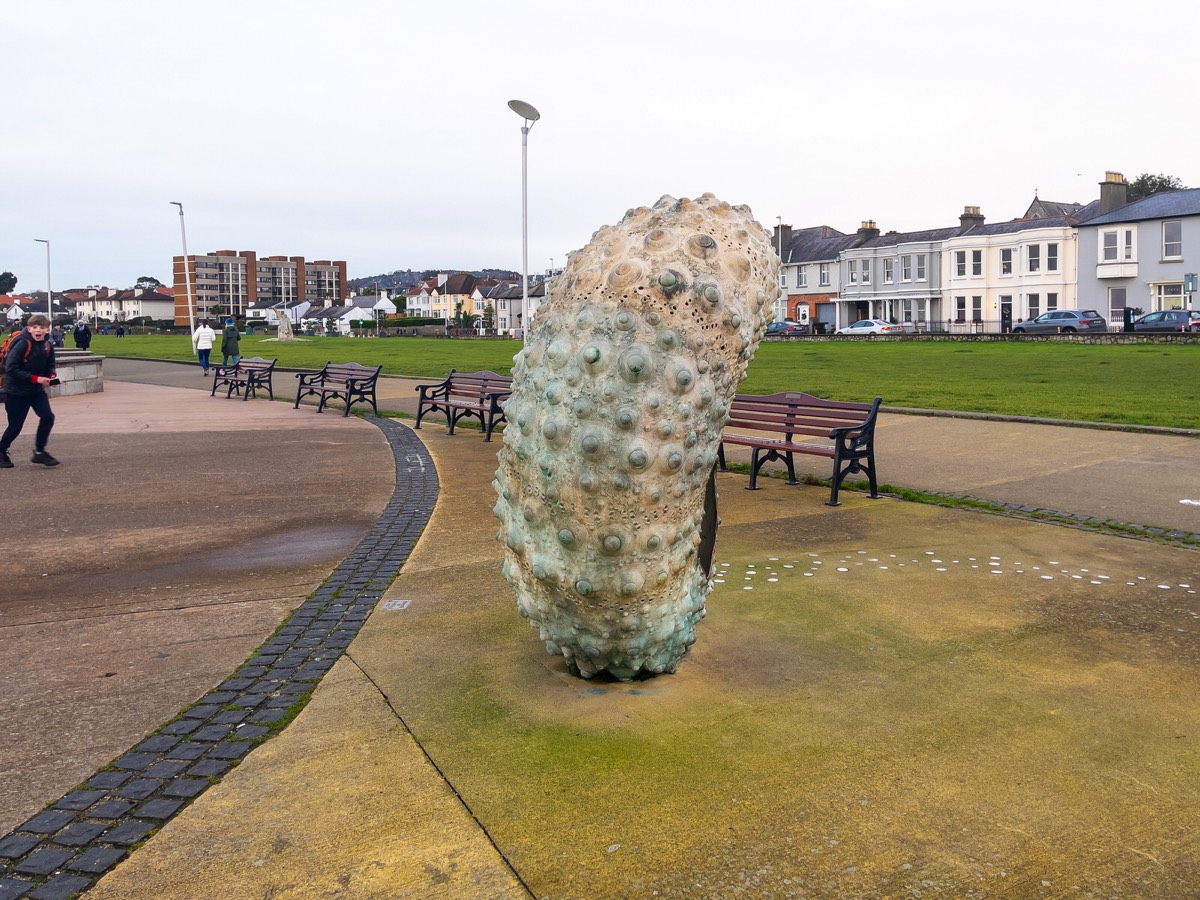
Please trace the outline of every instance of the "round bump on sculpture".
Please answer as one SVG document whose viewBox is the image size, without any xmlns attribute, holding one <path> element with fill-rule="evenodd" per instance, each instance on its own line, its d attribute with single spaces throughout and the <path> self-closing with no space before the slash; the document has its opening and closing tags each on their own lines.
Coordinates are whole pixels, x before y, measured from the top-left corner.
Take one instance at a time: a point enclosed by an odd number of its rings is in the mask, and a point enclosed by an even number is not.
<svg viewBox="0 0 1200 900">
<path fill-rule="evenodd" d="M 707 260 L 716 254 L 717 250 L 717 244 L 713 237 L 707 234 L 698 234 L 691 237 L 685 242 L 686 252 L 690 255 L 702 260 Z"/>
<path fill-rule="evenodd" d="M 684 455 L 679 450 L 673 450 L 666 454 L 665 459 L 666 467 L 668 471 L 675 472 L 682 468 L 684 461 Z"/>
<path fill-rule="evenodd" d="M 628 382 L 633 383 L 646 380 L 652 376 L 654 372 L 652 352 L 648 348 L 638 345 L 634 345 L 621 354 L 618 361 L 618 369 L 623 379 Z"/>
<path fill-rule="evenodd" d="M 564 387 L 561 383 L 555 382 L 547 385 L 543 393 L 544 398 L 551 404 L 557 404 L 561 402 L 565 394 Z"/>
<path fill-rule="evenodd" d="M 656 335 L 656 344 L 661 350 L 670 351 L 677 349 L 681 343 L 679 336 L 675 331 L 667 329 L 659 331 Z"/>
<path fill-rule="evenodd" d="M 585 454 L 589 455 L 594 455 L 600 452 L 603 448 L 603 441 L 600 435 L 593 432 L 589 432 L 583 436 L 580 442 L 580 450 Z"/>
<path fill-rule="evenodd" d="M 638 471 L 645 469 L 650 461 L 650 455 L 645 448 L 635 447 L 628 452 L 626 456 L 625 461 L 630 469 Z"/>
<path fill-rule="evenodd" d="M 668 270 L 661 273 L 657 280 L 659 286 L 665 296 L 670 297 L 677 293 L 685 288 L 687 283 L 685 278 L 679 273 L 673 270 Z"/>
<path fill-rule="evenodd" d="M 559 340 L 550 345 L 546 353 L 546 358 L 549 364 L 552 369 L 561 369 L 570 357 L 570 342 L 566 340 Z"/>
<path fill-rule="evenodd" d="M 695 384 L 696 380 L 696 375 L 691 369 L 684 365 L 680 365 L 671 372 L 670 379 L 673 390 L 678 394 L 683 394 L 691 391 Z"/>
<path fill-rule="evenodd" d="M 622 291 L 639 282 L 643 279 L 645 272 L 645 263 L 640 260 L 625 260 L 610 270 L 606 279 L 608 286 L 614 290 Z"/>
<path fill-rule="evenodd" d="M 560 529 L 557 534 L 557 541 L 563 546 L 569 548 L 574 548 L 576 545 L 576 539 L 574 533 L 569 529 Z"/>
<path fill-rule="evenodd" d="M 723 259 L 724 269 L 730 273 L 738 282 L 746 282 L 751 275 L 752 267 L 750 260 L 746 257 L 740 254 L 734 253 L 726 253 Z"/>
<path fill-rule="evenodd" d="M 602 353 L 600 347 L 593 345 L 586 346 L 582 353 L 582 357 L 585 363 L 590 366 L 595 366 L 601 361 Z"/>
<path fill-rule="evenodd" d="M 675 244 L 675 237 L 665 229 L 661 228 L 654 228 L 646 234 L 643 240 L 643 246 L 649 251 L 653 253 L 661 253 Z"/>
<path fill-rule="evenodd" d="M 614 423 L 623 430 L 628 430 L 632 429 L 639 419 L 638 413 L 635 409 L 626 407 L 618 410 L 614 416 Z"/>
<path fill-rule="evenodd" d="M 619 534 L 611 533 L 602 538 L 601 544 L 604 551 L 609 554 L 615 554 L 620 552 L 624 545 L 624 540 Z"/>
<path fill-rule="evenodd" d="M 590 596 L 593 591 L 593 586 L 588 580 L 581 578 L 575 582 L 575 590 L 582 596 Z"/>
<path fill-rule="evenodd" d="M 621 331 L 629 331 L 635 328 L 637 323 L 637 317 L 628 311 L 620 311 L 614 318 L 614 327 Z"/>
<path fill-rule="evenodd" d="M 714 306 L 720 303 L 722 298 L 721 291 L 716 285 L 709 284 L 704 286 L 701 295 L 704 301 L 708 304 Z"/>
</svg>

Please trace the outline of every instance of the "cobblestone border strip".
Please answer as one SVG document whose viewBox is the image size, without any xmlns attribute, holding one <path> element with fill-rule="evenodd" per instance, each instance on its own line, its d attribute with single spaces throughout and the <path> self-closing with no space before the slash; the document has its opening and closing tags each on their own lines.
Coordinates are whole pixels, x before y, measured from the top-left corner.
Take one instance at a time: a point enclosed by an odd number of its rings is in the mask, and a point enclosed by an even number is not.
<svg viewBox="0 0 1200 900">
<path fill-rule="evenodd" d="M 232 768 L 257 745 L 282 729 L 305 705 L 317 683 L 343 653 L 400 570 L 432 513 L 438 490 L 437 471 L 427 450 L 412 430 L 386 419 L 364 416 L 386 435 L 397 463 L 394 494 L 376 524 L 330 576 L 236 672 L 177 717 L 0 840 L 0 900 L 66 900 L 88 890 L 104 874 Z"/>
</svg>

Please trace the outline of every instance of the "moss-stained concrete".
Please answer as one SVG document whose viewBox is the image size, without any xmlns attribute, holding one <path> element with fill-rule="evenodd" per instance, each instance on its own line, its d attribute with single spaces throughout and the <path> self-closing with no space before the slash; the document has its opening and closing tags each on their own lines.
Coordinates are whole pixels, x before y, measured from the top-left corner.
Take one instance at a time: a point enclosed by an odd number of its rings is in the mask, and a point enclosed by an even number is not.
<svg viewBox="0 0 1200 900">
<path fill-rule="evenodd" d="M 772 481 L 754 495 L 743 490 L 744 476 L 721 476 L 720 573 L 707 616 L 677 675 L 626 684 L 580 681 L 546 653 L 500 574 L 486 485 L 492 461 L 476 436 L 421 432 L 436 455 L 444 493 L 421 545 L 388 595 L 412 602 L 402 611 L 376 611 L 349 650 L 535 897 L 1190 897 L 1200 891 L 1200 599 L 1197 554 L 1109 536 L 848 494 L 840 509 L 823 505 L 827 490 Z M 331 896 L 335 875 L 368 859 L 400 860 L 399 845 L 434 841 L 441 859 L 458 838 L 479 846 L 469 828 L 447 835 L 439 807 L 397 815 L 409 801 L 409 778 L 432 774 L 378 715 L 361 735 L 344 730 L 364 705 L 385 713 L 368 689 L 341 696 L 323 686 L 304 715 L 116 871 L 197 868 L 199 879 L 219 883 L 232 865 L 310 885 L 270 896 Z M 313 835 L 306 858 L 249 842 L 279 828 L 272 802 L 352 807 L 374 833 L 349 851 Z M 363 885 L 392 894 L 345 889 L 344 896 L 405 896 L 404 867 L 388 864 Z M 212 851 L 210 827 L 244 819 L 244 847 L 233 836 Z M 305 780 L 272 747 L 293 739 L 304 749 Z M 497 879 L 444 896 L 500 896 Z M 235 779 L 246 779 L 236 796 L 225 793 Z"/>
</svg>

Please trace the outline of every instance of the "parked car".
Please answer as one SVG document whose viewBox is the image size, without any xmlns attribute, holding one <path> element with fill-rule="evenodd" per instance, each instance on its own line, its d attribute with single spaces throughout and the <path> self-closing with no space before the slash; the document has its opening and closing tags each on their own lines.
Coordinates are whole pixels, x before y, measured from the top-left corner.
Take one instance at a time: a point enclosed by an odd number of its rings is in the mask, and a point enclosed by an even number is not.
<svg viewBox="0 0 1200 900">
<path fill-rule="evenodd" d="M 901 334 L 905 331 L 902 326 L 878 319 L 866 319 L 855 322 L 849 326 L 838 329 L 835 334 L 844 335 L 880 335 Z"/>
<path fill-rule="evenodd" d="M 766 337 L 775 336 L 803 335 L 807 333 L 807 328 L 795 321 L 788 320 L 781 322 L 772 322 L 767 325 L 765 333 Z"/>
<path fill-rule="evenodd" d="M 1049 311 L 1029 320 L 1013 325 L 1013 333 L 1046 334 L 1062 333 L 1069 334 L 1080 332 L 1107 332 L 1107 322 L 1096 310 L 1060 309 Z"/>
<path fill-rule="evenodd" d="M 1200 310 L 1170 309 L 1146 314 L 1133 320 L 1131 325 L 1133 332 L 1147 332 L 1200 333 Z"/>
</svg>

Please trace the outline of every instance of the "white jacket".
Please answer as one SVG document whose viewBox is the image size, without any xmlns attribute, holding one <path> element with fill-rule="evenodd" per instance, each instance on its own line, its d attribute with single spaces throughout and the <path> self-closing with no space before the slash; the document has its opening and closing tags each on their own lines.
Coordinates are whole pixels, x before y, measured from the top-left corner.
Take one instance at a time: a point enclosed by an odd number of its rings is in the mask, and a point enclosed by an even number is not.
<svg viewBox="0 0 1200 900">
<path fill-rule="evenodd" d="M 202 325 L 193 333 L 191 338 L 194 351 L 205 349 L 211 350 L 216 336 L 215 331 L 210 327 L 206 325 Z"/>
</svg>

